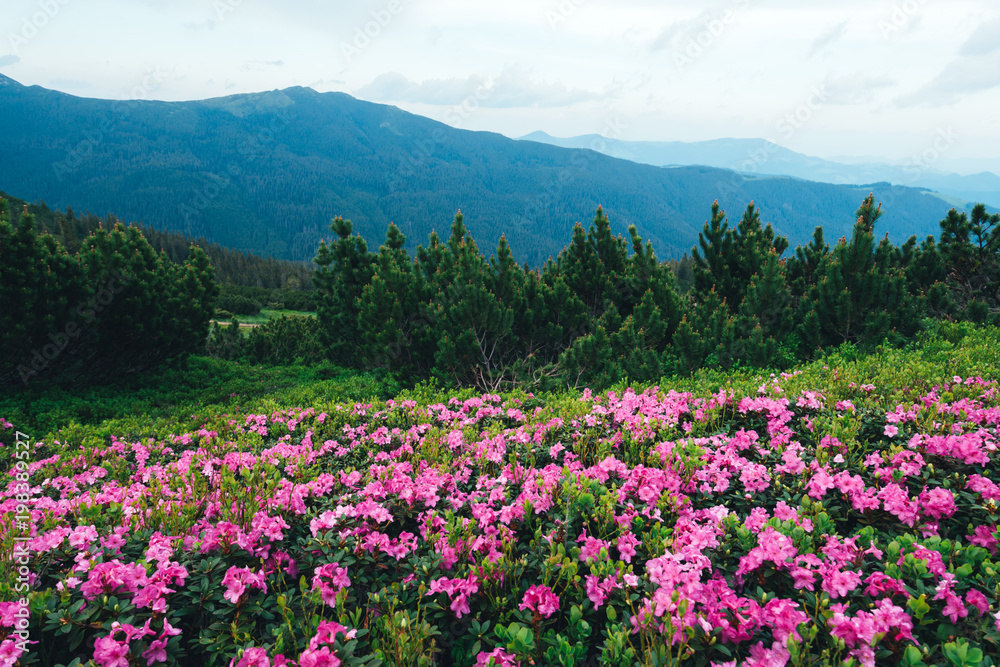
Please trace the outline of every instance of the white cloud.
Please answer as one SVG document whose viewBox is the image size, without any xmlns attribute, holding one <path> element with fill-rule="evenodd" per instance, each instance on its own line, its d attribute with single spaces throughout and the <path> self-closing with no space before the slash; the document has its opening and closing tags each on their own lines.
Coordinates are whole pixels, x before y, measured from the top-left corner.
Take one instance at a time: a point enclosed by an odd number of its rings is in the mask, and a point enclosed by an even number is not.
<svg viewBox="0 0 1000 667">
<path fill-rule="evenodd" d="M 972 34 L 962 47 L 959 53 L 964 56 L 979 56 L 988 54 L 1000 49 L 1000 18 L 982 23 Z"/>
<path fill-rule="evenodd" d="M 357 96 L 370 100 L 419 103 L 435 105 L 449 105 L 458 104 L 471 96 L 476 96 L 483 107 L 500 108 L 529 107 L 561 107 L 599 99 L 605 95 L 572 88 L 558 82 L 553 83 L 534 80 L 529 71 L 519 66 L 505 66 L 500 75 L 493 77 L 483 77 L 472 75 L 466 78 L 430 79 L 417 83 L 396 72 L 383 73 L 357 91 Z"/>
<path fill-rule="evenodd" d="M 691 141 L 729 136 L 762 138 L 775 135 L 775 123 L 803 105 L 815 87 L 825 83 L 831 107 L 814 113 L 788 146 L 818 154 L 877 153 L 906 157 L 930 126 L 954 124 L 964 138 L 948 156 L 967 149 L 969 158 L 995 156 L 1000 148 L 1000 124 L 994 111 L 1000 104 L 1000 14 L 995 0 L 904 1 L 836 0 L 670 0 L 507 0 L 502 3 L 473 3 L 466 0 L 368 0 L 360 4 L 323 0 L 221 0 L 234 9 L 220 14 L 213 0 L 92 0 L 61 3 L 60 13 L 18 50 L 2 49 L 23 59 L 8 70 L 22 83 L 110 99 L 126 96 L 154 68 L 173 73 L 147 98 L 185 100 L 306 85 L 388 102 L 436 118 L 489 83 L 493 85 L 465 126 L 518 136 L 540 129 L 559 136 L 599 132 L 608 117 L 620 117 L 629 125 L 623 139 Z M 15 31 L 38 11 L 38 0 L 3 0 L 8 29 Z M 385 20 L 368 46 L 345 65 L 341 47 L 380 17 Z M 399 11 L 385 18 L 389 2 L 398 2 Z M 551 11 L 564 19 L 552 25 Z M 690 58 L 681 70 L 678 57 Z"/>
<path fill-rule="evenodd" d="M 862 72 L 857 72 L 849 75 L 830 76 L 824 81 L 825 90 L 827 97 L 826 102 L 835 105 L 861 105 L 871 103 L 879 91 L 896 85 L 896 80 L 888 76 L 875 76 L 866 74 Z"/>
<path fill-rule="evenodd" d="M 949 106 L 959 103 L 966 95 L 992 89 L 1000 86 L 1000 51 L 980 56 L 960 56 L 948 64 L 936 77 L 916 91 L 897 100 L 897 105 L 903 108 L 922 105 L 933 107 Z"/>
<path fill-rule="evenodd" d="M 824 50 L 827 47 L 843 38 L 850 23 L 849 19 L 833 25 L 819 35 L 813 43 L 807 56 L 805 57 L 810 58 Z"/>
</svg>

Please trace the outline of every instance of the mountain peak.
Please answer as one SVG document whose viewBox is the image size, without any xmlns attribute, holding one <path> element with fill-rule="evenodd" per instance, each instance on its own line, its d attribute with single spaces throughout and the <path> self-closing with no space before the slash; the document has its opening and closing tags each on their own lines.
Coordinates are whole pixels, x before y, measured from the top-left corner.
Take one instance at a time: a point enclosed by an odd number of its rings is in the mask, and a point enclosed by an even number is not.
<svg viewBox="0 0 1000 667">
<path fill-rule="evenodd" d="M 541 130 L 537 130 L 519 138 L 520 140 L 537 141 L 548 143 L 547 139 L 548 140 L 554 139 L 556 138 Z"/>
<path fill-rule="evenodd" d="M 7 191 L 61 208 L 111 212 L 124 219 L 207 238 L 222 245 L 282 258 L 311 259 L 333 216 L 349 218 L 371 248 L 381 244 L 388 221 L 395 221 L 413 249 L 434 227 L 449 223 L 460 208 L 468 231 L 481 247 L 491 247 L 503 233 L 518 260 L 541 266 L 564 247 L 576 222 L 589 218 L 599 201 L 618 234 L 633 224 L 663 257 L 679 257 L 696 243 L 708 206 L 717 197 L 723 207 L 739 212 L 751 199 L 793 244 L 809 242 L 815 225 L 823 224 L 832 239 L 851 232 L 852 213 L 868 190 L 769 176 L 748 177 L 708 166 L 669 169 L 628 162 L 587 150 L 605 146 L 589 134 L 569 149 L 458 128 L 387 105 L 358 100 L 346 94 L 295 87 L 187 102 L 121 102 L 77 97 L 3 81 L 0 97 L 0 143 L 0 181 Z M 933 233 L 949 203 L 907 188 L 890 191 L 895 202 L 879 227 L 897 238 Z M 607 148 L 643 160 L 642 146 L 607 138 Z M 725 153 L 724 166 L 747 158 L 747 147 Z M 779 164 L 778 152 L 767 152 L 767 167 Z"/>
</svg>

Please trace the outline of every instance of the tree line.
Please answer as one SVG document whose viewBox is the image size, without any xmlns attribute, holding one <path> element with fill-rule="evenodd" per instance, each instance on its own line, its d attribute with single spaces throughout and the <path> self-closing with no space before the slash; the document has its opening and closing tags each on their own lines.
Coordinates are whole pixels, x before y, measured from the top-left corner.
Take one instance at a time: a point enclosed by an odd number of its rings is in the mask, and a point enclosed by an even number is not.
<svg viewBox="0 0 1000 667">
<path fill-rule="evenodd" d="M 314 269 L 301 273 L 284 261 L 273 265 L 282 287 L 217 282 L 214 257 L 190 242 L 182 253 L 177 236 L 66 213 L 46 216 L 40 226 L 27 208 L 11 222 L 0 203 L 0 384 L 51 378 L 87 381 L 143 371 L 197 353 L 269 363 L 327 360 L 346 368 L 385 369 L 408 383 L 434 377 L 450 384 L 493 390 L 517 384 L 543 388 L 562 386 L 606 386 L 623 379 L 643 383 L 708 367 L 784 368 L 847 342 L 861 348 L 909 341 L 926 317 L 1000 324 L 1000 217 L 979 204 L 968 213 L 951 210 L 940 224 L 940 235 L 894 245 L 886 236 L 876 242 L 876 225 L 883 211 L 870 194 L 858 208 L 852 234 L 829 246 L 819 226 L 808 244 L 789 252 L 789 242 L 764 223 L 752 202 L 734 227 L 716 201 L 690 257 L 663 263 L 632 225 L 628 239 L 612 234 L 611 222 L 600 206 L 588 229 L 577 223 L 569 245 L 539 268 L 517 263 L 505 236 L 489 258 L 481 252 L 458 212 L 446 241 L 435 233 L 411 256 L 401 229 L 390 223 L 384 244 L 374 253 L 348 220 L 337 217 L 331 226 L 337 237 L 319 245 Z M 305 293 L 318 318 L 279 317 L 243 336 L 237 324 L 209 329 L 210 317 L 222 303 L 281 306 Z M 243 260 L 244 278 L 270 263 Z M 307 292 L 300 279 L 308 277 L 316 288 Z M 239 265 L 241 253 L 221 254 Z"/>
<path fill-rule="evenodd" d="M 188 259 L 192 245 L 199 247 L 207 254 L 215 272 L 215 277 L 220 286 L 229 285 L 238 288 L 252 288 L 251 297 L 263 302 L 288 300 L 285 291 L 312 292 L 312 266 L 305 262 L 295 262 L 262 256 L 221 246 L 202 237 L 196 238 L 174 231 L 164 231 L 140 224 L 137 229 L 147 240 L 155 252 L 164 251 L 170 260 L 180 264 Z M 101 218 L 91 213 L 78 214 L 68 207 L 65 212 L 51 209 L 42 201 L 35 205 L 0 192 L 0 197 L 8 202 L 8 210 L 18 212 L 25 209 L 32 214 L 36 231 L 50 235 L 73 255 L 80 251 L 85 239 L 100 228 L 112 229 L 121 221 L 112 214 Z"/>
<path fill-rule="evenodd" d="M 458 212 L 446 241 L 433 233 L 412 257 L 404 248 L 406 240 L 397 226 L 390 224 L 384 244 L 373 253 L 347 220 L 337 217 L 330 226 L 337 238 L 319 245 L 314 279 L 318 292 L 318 346 L 330 360 L 345 367 L 384 368 L 410 381 L 435 377 L 452 384 L 493 390 L 514 384 L 604 387 L 621 379 L 648 383 L 670 374 L 690 374 L 703 367 L 786 367 L 848 342 L 864 350 L 882 343 L 903 344 L 917 332 L 925 316 L 996 324 L 1000 319 L 1000 217 L 978 204 L 969 214 L 952 209 L 940 224 L 940 236 L 894 244 L 885 236 L 876 242 L 876 225 L 883 211 L 870 194 L 858 208 L 852 234 L 829 246 L 818 226 L 810 243 L 788 254 L 789 242 L 763 222 L 752 201 L 734 227 L 716 201 L 687 265 L 691 289 L 684 295 L 669 264 L 661 261 L 632 225 L 628 239 L 612 235 L 610 222 L 600 207 L 588 229 L 577 223 L 570 244 L 537 270 L 517 264 L 505 237 L 488 259 L 479 249 Z"/>
<path fill-rule="evenodd" d="M 100 224 L 71 251 L 51 234 L 40 232 L 26 206 L 13 222 L 8 217 L 6 200 L 0 201 L 0 386 L 27 385 L 42 379 L 70 383 L 103 381 L 186 359 L 190 353 L 203 350 L 218 289 L 210 261 L 204 250 L 192 245 L 183 263 L 172 262 L 164 251 L 156 252 L 138 227 L 117 225 L 107 228 Z"/>
</svg>

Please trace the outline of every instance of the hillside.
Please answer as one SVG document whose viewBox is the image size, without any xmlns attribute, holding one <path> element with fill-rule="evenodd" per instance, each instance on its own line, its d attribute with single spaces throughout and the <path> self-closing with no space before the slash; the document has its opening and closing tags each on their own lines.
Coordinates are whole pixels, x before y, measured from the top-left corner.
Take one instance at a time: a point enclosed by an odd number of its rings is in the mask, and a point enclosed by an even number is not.
<svg viewBox="0 0 1000 667">
<path fill-rule="evenodd" d="M 518 260 L 539 264 L 568 243 L 574 221 L 587 221 L 601 204 L 618 234 L 634 223 L 663 259 L 678 256 L 691 249 L 715 199 L 736 218 L 749 201 L 755 201 L 768 221 L 795 244 L 806 242 L 816 225 L 823 225 L 830 240 L 849 233 L 857 206 L 871 189 L 888 209 L 879 226 L 896 241 L 934 233 L 951 204 L 913 188 L 891 190 L 888 184 L 847 187 L 772 176 L 752 177 L 710 167 L 661 168 L 613 158 L 588 150 L 574 150 L 509 139 L 494 133 L 464 131 L 388 106 L 362 102 L 342 93 L 320 93 L 304 87 L 190 102 L 116 101 L 80 98 L 35 86 L 27 87 L 0 75 L 0 155 L 0 189 L 58 208 L 72 207 L 200 237 L 225 246 L 286 259 L 311 259 L 333 216 L 344 216 L 376 247 L 391 220 L 400 225 L 412 250 L 433 228 L 445 233 L 456 210 L 462 209 L 469 230 L 484 248 L 491 249 L 504 232 Z"/>
<path fill-rule="evenodd" d="M 694 142 L 680 142 L 630 141 L 601 138 L 595 145 L 598 135 L 585 135 L 563 138 L 551 136 L 544 132 L 534 132 L 520 139 L 569 148 L 598 146 L 601 152 L 610 156 L 656 166 L 703 165 L 751 173 L 792 176 L 825 183 L 846 184 L 884 182 L 928 189 L 964 201 L 982 202 L 994 207 L 1000 207 L 1000 176 L 988 171 L 975 174 L 961 175 L 930 168 L 921 156 L 902 165 L 870 162 L 848 164 L 819 158 L 792 151 L 766 140 L 728 138 Z M 953 140 L 946 132 L 934 137 L 931 142 L 947 150 Z M 931 156 L 938 150 L 930 145 Z"/>
</svg>

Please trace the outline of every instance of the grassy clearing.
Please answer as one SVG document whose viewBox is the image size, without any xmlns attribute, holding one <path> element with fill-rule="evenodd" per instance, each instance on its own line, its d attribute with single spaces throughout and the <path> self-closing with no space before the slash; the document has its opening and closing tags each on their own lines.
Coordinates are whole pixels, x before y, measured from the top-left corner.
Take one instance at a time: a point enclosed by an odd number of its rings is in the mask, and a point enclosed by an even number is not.
<svg viewBox="0 0 1000 667">
<path fill-rule="evenodd" d="M 316 311 L 300 311 L 284 309 L 278 309 L 278 310 L 263 308 L 257 315 L 239 315 L 235 317 L 242 323 L 240 324 L 259 325 L 266 323 L 270 319 L 279 317 L 283 315 L 288 315 L 316 317 Z"/>
</svg>

